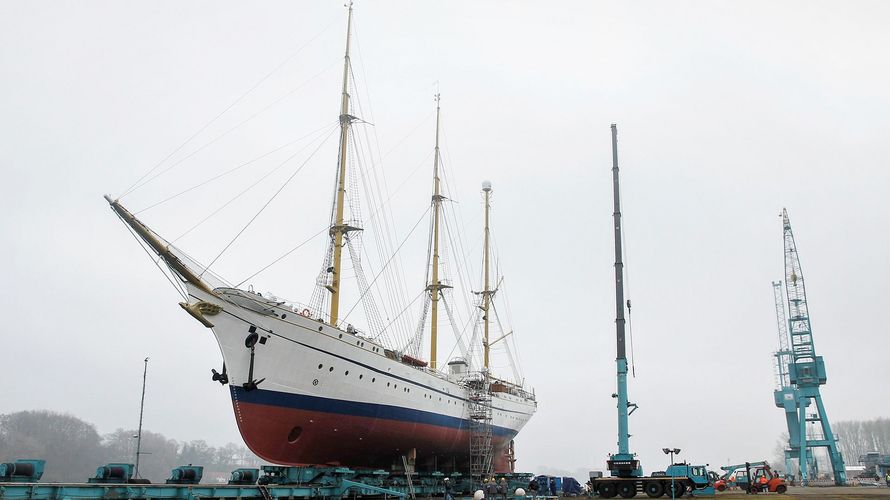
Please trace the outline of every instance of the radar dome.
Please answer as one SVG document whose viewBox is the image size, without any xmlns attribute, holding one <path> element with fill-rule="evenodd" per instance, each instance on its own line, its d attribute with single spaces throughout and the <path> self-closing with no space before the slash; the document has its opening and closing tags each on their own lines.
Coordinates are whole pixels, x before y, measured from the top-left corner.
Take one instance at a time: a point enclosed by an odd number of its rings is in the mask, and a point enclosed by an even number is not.
<svg viewBox="0 0 890 500">
<path fill-rule="evenodd" d="M 482 187 L 483 191 L 489 191 L 492 189 L 491 185 L 491 181 L 487 180 L 485 180 L 484 182 L 483 180 Z"/>
</svg>

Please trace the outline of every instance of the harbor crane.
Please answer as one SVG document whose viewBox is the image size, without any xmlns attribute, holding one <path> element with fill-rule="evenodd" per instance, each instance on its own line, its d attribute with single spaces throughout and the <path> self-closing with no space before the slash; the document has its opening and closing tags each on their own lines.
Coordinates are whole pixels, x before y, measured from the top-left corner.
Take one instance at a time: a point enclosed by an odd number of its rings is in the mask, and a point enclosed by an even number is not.
<svg viewBox="0 0 890 500">
<path fill-rule="evenodd" d="M 780 347 L 776 354 L 779 389 L 774 393 L 777 406 L 785 410 L 789 433 L 789 448 L 786 452 L 786 464 L 790 464 L 790 457 L 797 453 L 801 484 L 806 485 L 811 480 L 807 464 L 815 462 L 813 453 L 818 447 L 827 449 L 836 485 L 846 485 L 845 463 L 837 445 L 837 440 L 832 432 L 819 388 L 827 382 L 825 366 L 822 356 L 816 356 L 801 266 L 787 210 L 782 210 L 784 244 L 785 291 L 788 305 L 787 323 L 783 322 L 784 309 L 779 292 L 776 304 L 780 335 Z M 807 436 L 807 422 L 821 426 L 821 435 Z M 815 412 L 808 414 L 807 409 L 813 402 Z M 774 292 L 782 287 L 774 282 Z M 787 330 L 787 341 L 783 334 L 783 330 Z"/>
</svg>

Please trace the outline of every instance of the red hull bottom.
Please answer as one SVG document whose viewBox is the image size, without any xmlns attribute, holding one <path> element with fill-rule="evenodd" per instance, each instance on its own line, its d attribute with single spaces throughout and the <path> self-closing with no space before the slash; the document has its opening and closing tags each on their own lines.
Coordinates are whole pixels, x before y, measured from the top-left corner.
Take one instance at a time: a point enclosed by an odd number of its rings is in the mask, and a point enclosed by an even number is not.
<svg viewBox="0 0 890 500">
<path fill-rule="evenodd" d="M 285 465 L 338 465 L 388 469 L 394 464 L 401 464 L 401 456 L 415 450 L 417 467 L 446 472 L 455 471 L 466 472 L 469 468 L 469 430 L 420 423 L 297 409 L 232 400 L 240 432 L 247 446 L 258 456 L 273 463 Z M 505 452 L 513 436 L 494 435 L 493 440 L 494 453 L 493 464 L 494 472 L 509 472 L 510 467 Z"/>
</svg>

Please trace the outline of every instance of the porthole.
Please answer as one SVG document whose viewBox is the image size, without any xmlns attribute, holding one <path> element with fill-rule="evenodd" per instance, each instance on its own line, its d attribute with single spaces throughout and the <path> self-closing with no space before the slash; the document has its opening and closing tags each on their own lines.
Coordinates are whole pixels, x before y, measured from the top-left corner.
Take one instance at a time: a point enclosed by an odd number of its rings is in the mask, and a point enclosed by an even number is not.
<svg viewBox="0 0 890 500">
<path fill-rule="evenodd" d="M 332 372 L 333 371 L 333 367 L 330 367 L 329 370 L 329 372 Z"/>
<path fill-rule="evenodd" d="M 301 426 L 294 426 L 288 434 L 287 438 L 288 442 L 292 444 L 297 442 L 301 435 L 303 430 Z"/>
<path fill-rule="evenodd" d="M 372 378 L 372 382 L 373 384 L 376 380 L 376 378 Z"/>
<path fill-rule="evenodd" d="M 341 339 L 342 339 L 343 335 L 341 334 L 343 333 L 339 334 L 338 338 Z"/>
<path fill-rule="evenodd" d="M 397 384 L 394 384 L 393 387 L 394 389 L 397 388 Z"/>
<path fill-rule="evenodd" d="M 288 316 L 287 315 L 286 313 L 284 314 L 282 314 L 281 318 L 284 319 Z"/>
<path fill-rule="evenodd" d="M 350 371 L 346 370 L 344 375 L 347 376 L 348 376 L 349 372 Z"/>
<path fill-rule="evenodd" d="M 363 376 L 361 373 L 359 376 L 360 381 L 362 379 L 363 377 Z"/>
<path fill-rule="evenodd" d="M 320 333 L 323 329 L 323 327 L 321 326 L 320 327 L 319 325 L 318 330 Z"/>
<path fill-rule="evenodd" d="M 387 383 L 387 387 L 390 387 L 391 384 L 388 382 Z"/>
<path fill-rule="evenodd" d="M 318 369 L 322 369 L 323 365 L 321 364 L 319 364 L 318 367 Z"/>
</svg>

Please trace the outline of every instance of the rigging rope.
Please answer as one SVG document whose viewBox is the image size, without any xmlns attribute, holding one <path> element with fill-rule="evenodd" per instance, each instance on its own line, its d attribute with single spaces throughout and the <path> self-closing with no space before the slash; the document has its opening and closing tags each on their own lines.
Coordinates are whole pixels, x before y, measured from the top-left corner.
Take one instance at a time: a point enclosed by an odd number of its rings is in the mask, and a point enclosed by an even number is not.
<svg viewBox="0 0 890 500">
<path fill-rule="evenodd" d="M 266 270 L 288 256 L 295 251 L 307 244 L 314 239 L 325 232 L 329 231 L 329 227 L 325 226 L 324 228 L 288 251 L 270 263 L 237 284 L 235 288 L 239 287 L 249 280 Z"/>
<path fill-rule="evenodd" d="M 131 234 L 137 241 L 141 247 L 159 270 L 183 298 L 187 303 L 188 299 L 186 292 L 182 289 L 182 285 L 175 283 L 173 279 L 167 274 L 159 264 L 160 257 L 155 258 L 145 245 L 144 241 L 138 236 L 129 224 L 118 216 Z"/>
<path fill-rule="evenodd" d="M 187 235 L 215 215 L 224 209 L 263 181 L 277 171 L 298 154 L 307 149 L 312 144 L 310 143 L 294 153 L 256 181 L 233 197 L 187 230 L 171 241 L 174 243 Z M 328 135 L 319 146 L 319 147 L 327 141 L 337 128 L 332 128 Z"/>
<path fill-rule="evenodd" d="M 137 215 L 174 199 L 178 197 L 201 187 L 262 159 L 300 141 L 325 130 L 332 125 L 328 124 L 309 133 L 298 138 L 292 140 L 276 148 L 228 170 L 190 187 L 180 192 L 146 207 L 133 213 Z"/>
<path fill-rule="evenodd" d="M 334 63 L 312 76 L 307 80 L 261 109 L 214 138 L 204 144 L 166 168 L 129 190 L 128 194 L 143 187 L 152 181 L 176 167 L 195 155 L 242 126 L 267 111 L 280 102 L 298 91 L 332 68 L 336 64 Z"/>
<path fill-rule="evenodd" d="M 325 144 L 332 134 L 329 134 L 327 138 L 318 145 L 318 146 L 309 156 L 291 175 L 284 183 L 260 209 L 244 226 L 220 252 L 205 268 L 199 276 L 203 275 L 243 233 L 283 190 L 290 182 L 314 156 L 321 148 Z"/>
<path fill-rule="evenodd" d="M 386 262 L 380 272 L 379 272 L 368 286 L 372 286 L 377 280 L 393 259 L 398 253 L 401 248 L 408 239 L 413 233 L 419 225 L 419 224 L 424 218 L 429 210 L 429 208 L 427 208 L 406 236 L 399 246 Z M 364 297 L 364 293 L 359 298 L 359 299 L 349 310 L 343 318 L 344 321 L 351 313 L 362 299 Z"/>
<path fill-rule="evenodd" d="M 122 198 L 138 188 L 137 185 L 150 174 L 178 152 L 196 137 L 257 88 L 298 54 L 330 28 L 337 19 L 332 17 L 332 20 L 319 32 L 311 38 L 290 55 L 282 62 L 263 77 L 249 89 L 238 97 L 221 112 L 214 117 L 165 157 L 136 181 L 121 194 L 119 198 Z"/>
</svg>

